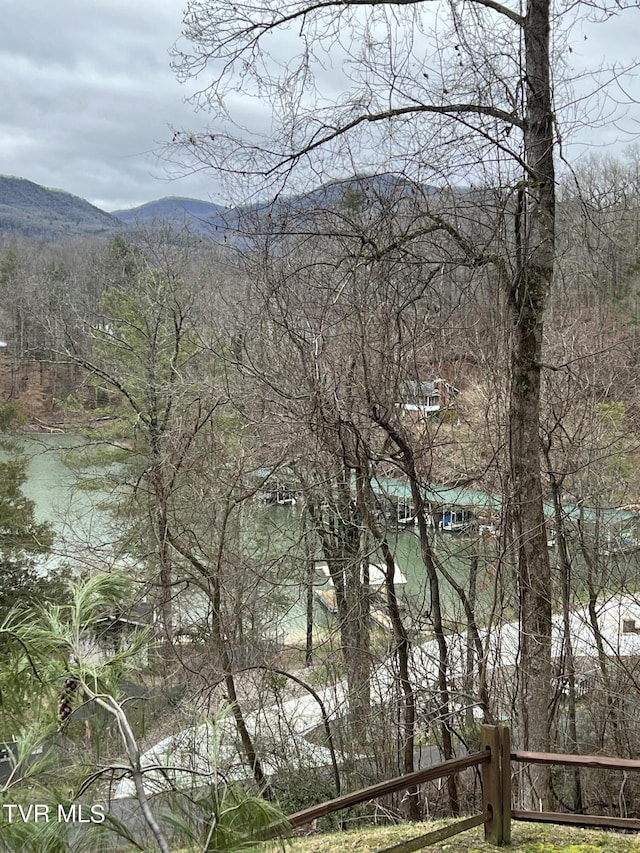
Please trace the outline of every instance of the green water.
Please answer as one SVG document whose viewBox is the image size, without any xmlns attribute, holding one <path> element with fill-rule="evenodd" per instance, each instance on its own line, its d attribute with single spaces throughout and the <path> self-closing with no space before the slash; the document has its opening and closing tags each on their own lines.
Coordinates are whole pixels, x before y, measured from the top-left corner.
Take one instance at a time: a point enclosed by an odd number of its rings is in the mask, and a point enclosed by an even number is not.
<svg viewBox="0 0 640 853">
<path fill-rule="evenodd" d="M 105 499 L 106 493 L 88 491 L 78 488 L 76 474 L 64 463 L 65 454 L 84 448 L 86 442 L 80 437 L 67 434 L 40 434 L 31 436 L 19 436 L 12 439 L 16 451 L 1 450 L 0 458 L 12 458 L 17 456 L 27 460 L 27 478 L 22 490 L 34 504 L 35 517 L 38 522 L 47 522 L 52 526 L 55 538 L 52 553 L 45 562 L 55 566 L 61 561 L 72 566 L 75 570 L 108 568 L 111 564 L 112 543 L 115 537 L 110 517 L 100 506 L 100 501 Z"/>
<path fill-rule="evenodd" d="M 56 534 L 56 554 L 80 557 L 107 553 L 114 535 L 110 515 L 100 505 L 106 494 L 76 488 L 76 474 L 64 464 L 65 454 L 84 447 L 83 439 L 72 434 L 21 437 L 18 441 L 23 456 L 28 459 L 27 480 L 23 490 L 34 503 L 37 520 L 51 522 Z M 302 637 L 305 631 L 304 576 L 305 555 L 300 543 L 300 516 L 296 508 L 263 505 L 256 499 L 246 515 L 245 539 L 255 551 L 251 558 L 281 562 L 286 580 L 286 592 L 279 606 L 280 629 L 289 637 Z M 470 559 L 476 553 L 479 558 L 478 583 L 478 602 L 491 599 L 495 566 L 495 544 L 452 535 L 433 532 L 433 545 L 436 558 L 442 562 L 457 582 L 467 589 Z M 427 618 L 430 608 L 429 587 L 415 528 L 393 531 L 390 541 L 398 565 L 407 580 L 406 585 L 398 588 L 413 619 Z M 456 592 L 443 580 L 441 592 L 443 608 L 447 620 L 458 621 L 462 618 L 461 606 Z M 326 624 L 330 619 L 322 608 L 317 604 L 318 625 Z M 373 553 L 370 562 L 382 562 L 381 556 Z"/>
<path fill-rule="evenodd" d="M 468 593 L 470 561 L 474 557 L 479 558 L 476 585 L 477 603 L 476 611 L 480 622 L 488 618 L 494 596 L 494 588 L 497 563 L 497 546 L 495 541 L 432 531 L 432 546 L 435 559 L 441 563 L 456 582 Z M 398 567 L 406 579 L 406 585 L 397 584 L 397 591 L 410 616 L 409 623 L 428 627 L 431 601 L 428 579 L 421 553 L 420 542 L 415 528 L 410 527 L 389 532 L 389 541 Z M 300 538 L 300 522 L 297 512 L 284 507 L 268 506 L 261 509 L 260 527 L 271 531 L 266 536 L 272 544 L 278 542 L 282 552 L 294 553 Z M 445 622 L 460 624 L 466 620 L 458 594 L 446 580 L 440 579 L 440 596 Z M 304 591 L 301 587 L 288 615 L 286 632 L 290 636 L 302 637 L 305 628 Z M 370 563 L 383 563 L 382 554 L 373 552 L 370 558 Z M 316 613 L 322 624 L 326 622 L 325 610 L 317 606 Z M 313 554 L 316 560 L 322 560 L 322 554 Z M 321 575 L 316 580 L 321 583 Z"/>
</svg>

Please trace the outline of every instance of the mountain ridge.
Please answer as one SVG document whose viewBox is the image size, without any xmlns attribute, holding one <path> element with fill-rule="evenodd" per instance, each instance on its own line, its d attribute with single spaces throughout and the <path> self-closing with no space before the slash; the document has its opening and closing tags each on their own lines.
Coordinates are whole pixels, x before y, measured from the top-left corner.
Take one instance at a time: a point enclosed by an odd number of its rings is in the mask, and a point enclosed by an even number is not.
<svg viewBox="0 0 640 853">
<path fill-rule="evenodd" d="M 66 236 L 107 235 L 122 230 L 122 225 L 117 218 L 79 197 L 60 189 L 48 188 L 22 177 L 0 175 L 0 233 L 19 233 L 26 236 L 50 238 Z"/>
<path fill-rule="evenodd" d="M 200 199 L 180 196 L 169 196 L 147 202 L 132 208 L 115 210 L 110 213 L 128 226 L 151 227 L 160 224 L 179 229 L 185 228 L 202 236 L 210 236 L 216 230 L 227 227 L 224 216 L 229 214 L 230 208 Z"/>
<path fill-rule="evenodd" d="M 170 196 L 149 201 L 135 207 L 107 212 L 64 190 L 47 188 L 26 178 L 0 175 L 0 233 L 15 233 L 49 239 L 65 236 L 108 236 L 125 231 L 129 228 L 150 228 L 164 226 L 200 237 L 236 241 L 243 231 L 279 222 L 283 226 L 290 218 L 304 220 L 315 210 L 333 208 L 344 200 L 347 204 L 371 202 L 385 197 L 412 192 L 415 187 L 409 180 L 391 174 L 361 175 L 328 182 L 305 193 L 296 194 L 273 202 L 263 201 L 233 207 L 184 196 Z"/>
</svg>

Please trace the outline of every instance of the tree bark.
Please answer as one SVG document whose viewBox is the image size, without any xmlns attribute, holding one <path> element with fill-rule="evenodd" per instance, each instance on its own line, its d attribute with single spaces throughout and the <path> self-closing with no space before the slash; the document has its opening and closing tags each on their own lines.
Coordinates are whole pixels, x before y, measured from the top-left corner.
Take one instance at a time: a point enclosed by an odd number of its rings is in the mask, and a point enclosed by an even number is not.
<svg viewBox="0 0 640 853">
<path fill-rule="evenodd" d="M 551 662 L 551 578 L 544 519 L 539 430 L 540 418 L 541 364 L 544 311 L 554 269 L 555 235 L 555 195 L 553 119 L 550 78 L 550 0 L 529 0 L 523 30 L 525 53 L 526 103 L 524 142 L 527 173 L 518 190 L 515 216 L 516 264 L 509 295 L 512 318 L 511 377 L 509 423 L 509 439 L 514 545 L 516 551 L 520 620 L 520 744 L 526 750 L 548 751 L 550 746 Z M 549 801 L 549 770 L 543 767 L 531 767 L 527 797 L 529 808 L 546 807 Z"/>
<path fill-rule="evenodd" d="M 449 654 L 447 640 L 444 631 L 440 591 L 440 578 L 430 539 L 427 523 L 427 507 L 416 467 L 415 456 L 408 441 L 401 431 L 393 426 L 383 411 L 375 405 L 371 413 L 373 419 L 387 434 L 397 447 L 402 461 L 402 467 L 408 478 L 417 521 L 421 555 L 429 583 L 431 614 L 433 629 L 438 649 L 437 714 L 444 758 L 448 760 L 454 757 L 450 715 L 450 697 L 448 681 L 449 665 Z M 447 778 L 447 790 L 451 814 L 456 817 L 460 811 L 456 775 L 452 775 Z"/>
<path fill-rule="evenodd" d="M 388 609 L 393 631 L 399 674 L 399 685 L 402 692 L 403 764 L 403 773 L 409 774 L 415 771 L 415 746 L 416 700 L 410 673 L 410 657 L 411 643 L 405 626 L 402 619 L 395 584 L 395 558 L 386 536 L 379 528 L 371 511 L 374 499 L 370 476 L 358 478 L 358 498 L 364 520 L 375 540 L 380 546 L 385 565 L 385 590 Z M 415 786 L 408 790 L 408 802 L 407 813 L 410 820 L 421 820 L 422 810 L 419 788 Z"/>
</svg>

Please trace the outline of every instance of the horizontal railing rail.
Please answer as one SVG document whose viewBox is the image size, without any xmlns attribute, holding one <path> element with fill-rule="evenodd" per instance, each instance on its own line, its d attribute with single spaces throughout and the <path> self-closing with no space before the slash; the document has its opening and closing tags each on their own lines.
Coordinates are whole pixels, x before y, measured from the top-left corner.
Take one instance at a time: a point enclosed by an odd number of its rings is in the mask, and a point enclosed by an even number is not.
<svg viewBox="0 0 640 853">
<path fill-rule="evenodd" d="M 556 753 L 548 753 L 532 752 L 521 750 L 513 750 L 510 755 L 512 761 L 527 763 L 552 765 L 573 766 L 600 769 L 605 769 L 629 771 L 640 771 L 640 760 L 619 758 L 607 756 L 583 755 Z"/>
<path fill-rule="evenodd" d="M 521 750 L 513 750 L 510 754 L 510 761 L 525 763 L 629 772 L 640 772 L 640 760 L 603 756 L 533 752 Z M 511 815 L 513 819 L 524 821 L 610 829 L 614 828 L 636 831 L 640 830 L 640 819 L 603 815 L 587 815 L 574 813 L 524 810 L 511 808 Z"/>
<path fill-rule="evenodd" d="M 636 819 L 601 815 L 588 815 L 560 812 L 542 812 L 512 809 L 511 814 L 512 819 L 528 822 L 535 822 L 562 825 L 570 825 L 582 827 L 589 827 L 607 829 L 622 829 L 636 831 L 640 830 L 640 820 Z"/>
<path fill-rule="evenodd" d="M 340 810 L 427 782 L 446 777 L 468 768 L 491 762 L 491 751 L 480 751 L 458 758 L 449 760 L 412 773 L 403 775 L 338 797 L 320 804 L 308 808 L 287 817 L 288 823 L 295 828 L 306 824 Z"/>
<path fill-rule="evenodd" d="M 465 819 L 459 820 L 454 823 L 441 827 L 426 834 L 400 842 L 392 847 L 385 848 L 377 853 L 413 853 L 422 849 L 427 846 L 440 842 L 463 832 L 481 825 L 486 825 L 492 821 L 492 812 L 485 812 Z"/>
</svg>

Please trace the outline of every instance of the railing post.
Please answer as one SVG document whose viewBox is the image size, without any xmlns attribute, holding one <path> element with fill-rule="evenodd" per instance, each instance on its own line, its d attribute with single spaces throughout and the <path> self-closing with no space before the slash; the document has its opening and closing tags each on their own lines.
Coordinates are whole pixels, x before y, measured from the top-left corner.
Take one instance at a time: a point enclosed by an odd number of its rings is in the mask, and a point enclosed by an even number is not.
<svg viewBox="0 0 640 853">
<path fill-rule="evenodd" d="M 502 800 L 502 836 L 503 844 L 507 845 L 511 845 L 511 800 L 512 796 L 511 785 L 511 750 L 510 729 L 506 726 L 499 727 L 500 737 L 501 788 Z"/>
<path fill-rule="evenodd" d="M 482 766 L 483 800 L 483 811 L 491 813 L 491 818 L 485 825 L 485 840 L 494 845 L 499 846 L 510 842 L 510 803 L 506 809 L 506 795 L 510 796 L 510 782 L 505 792 L 505 773 L 511 773 L 507 763 L 504 759 L 504 748 L 509 749 L 508 730 L 502 727 L 484 725 L 481 729 L 481 750 L 490 750 L 491 760 Z M 505 835 L 505 817 L 506 819 L 506 838 Z"/>
</svg>

